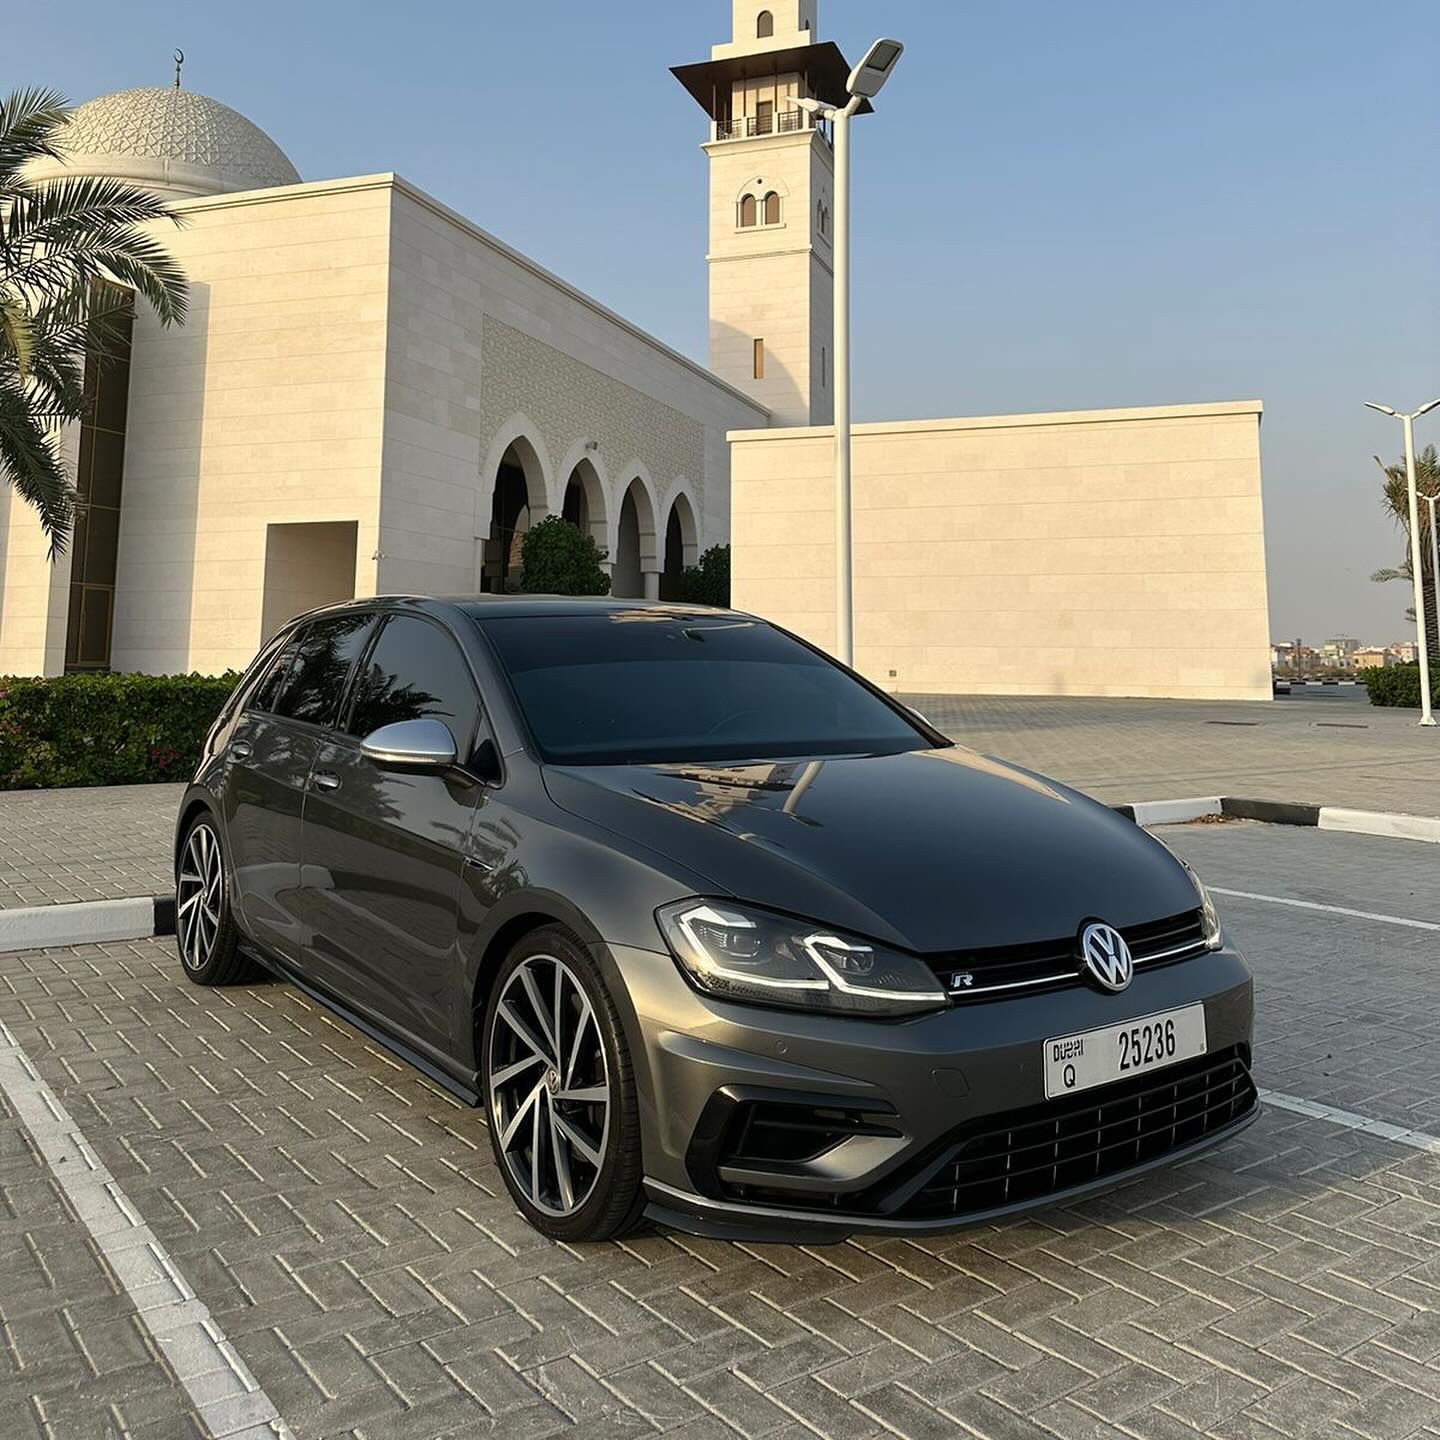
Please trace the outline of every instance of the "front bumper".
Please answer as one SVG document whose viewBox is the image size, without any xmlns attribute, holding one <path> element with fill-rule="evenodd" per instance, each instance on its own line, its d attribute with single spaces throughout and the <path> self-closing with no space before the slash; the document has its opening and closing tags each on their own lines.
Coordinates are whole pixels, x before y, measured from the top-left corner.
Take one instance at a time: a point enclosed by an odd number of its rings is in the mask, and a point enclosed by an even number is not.
<svg viewBox="0 0 1440 1440">
<path fill-rule="evenodd" d="M 964 1228 L 1108 1188 L 1211 1147 L 1246 1127 L 1258 1113 L 1249 1067 L 1253 1017 L 1253 983 L 1242 955 L 1229 948 L 1138 974 L 1124 995 L 1103 995 L 1087 987 L 961 1006 L 904 1022 L 881 1022 L 762 1009 L 719 1002 L 690 988 L 668 955 L 638 950 L 612 951 L 634 1009 L 629 1021 L 642 1109 L 649 1215 L 660 1223 L 721 1238 L 795 1240 L 840 1239 L 851 1233 L 926 1233 Z M 1207 1057 L 1051 1104 L 1044 1096 L 1042 1048 L 1045 1040 L 1197 1003 L 1206 1005 Z M 736 1129 L 766 1137 L 748 1153 L 737 1153 Z M 1087 1171 L 1086 1144 L 1101 1158 Z M 744 1128 L 762 1116 L 762 1133 Z"/>
</svg>

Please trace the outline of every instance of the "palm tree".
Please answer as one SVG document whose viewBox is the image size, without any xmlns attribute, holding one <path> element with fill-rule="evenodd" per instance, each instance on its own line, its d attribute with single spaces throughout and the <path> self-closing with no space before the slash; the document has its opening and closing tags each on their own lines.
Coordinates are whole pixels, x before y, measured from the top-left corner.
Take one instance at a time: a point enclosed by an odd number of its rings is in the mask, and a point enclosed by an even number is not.
<svg viewBox="0 0 1440 1440">
<path fill-rule="evenodd" d="M 62 427 L 83 417 L 85 359 L 104 363 L 132 288 L 149 302 L 163 326 L 184 323 L 188 284 L 179 265 L 145 227 L 166 217 L 179 223 L 158 197 L 118 179 L 77 175 L 33 183 L 25 177 L 28 162 L 41 157 L 56 158 L 57 133 L 69 113 L 64 97 L 51 89 L 17 90 L 0 101 L 0 477 L 37 509 L 53 555 L 62 552 L 72 523 L 74 491 L 60 460 Z"/>
<path fill-rule="evenodd" d="M 1382 583 L 1398 579 L 1411 580 L 1413 575 L 1409 546 L 1409 514 L 1408 479 L 1404 460 L 1387 466 L 1377 455 L 1376 462 L 1382 472 L 1382 503 L 1405 534 L 1406 551 L 1400 566 L 1382 568 L 1372 575 L 1372 580 Z M 1428 508 L 1423 502 L 1423 497 L 1431 495 L 1440 496 L 1440 454 L 1432 443 L 1416 456 L 1417 493 L 1422 497 L 1420 509 L 1421 525 L 1422 579 L 1429 579 L 1428 595 L 1434 596 L 1435 577 L 1429 577 Z M 1427 627 L 1432 644 L 1438 640 L 1434 599 L 1428 604 Z M 1415 613 L 1412 605 L 1407 611 L 1407 618 L 1414 622 Z"/>
</svg>

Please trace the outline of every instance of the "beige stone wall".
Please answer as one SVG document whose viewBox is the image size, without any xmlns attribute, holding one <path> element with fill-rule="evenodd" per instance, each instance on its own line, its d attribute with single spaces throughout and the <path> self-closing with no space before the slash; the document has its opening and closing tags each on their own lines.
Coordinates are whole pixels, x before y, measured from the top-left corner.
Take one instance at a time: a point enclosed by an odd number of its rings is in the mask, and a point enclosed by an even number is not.
<svg viewBox="0 0 1440 1440">
<path fill-rule="evenodd" d="M 378 517 L 390 234 L 388 187 L 359 179 L 203 199 L 177 206 L 186 224 L 163 234 L 192 279 L 192 316 L 184 329 L 163 332 L 142 305 L 138 307 L 131 377 L 112 663 L 118 671 L 215 672 L 247 663 L 262 642 L 267 528 L 272 523 L 354 522 L 359 526 L 353 594 L 372 593 Z"/>
<path fill-rule="evenodd" d="M 1271 696 L 1258 402 L 860 426 L 854 438 L 854 541 L 856 662 L 863 672 L 888 689 L 916 693 L 1051 694 L 1267 699 Z M 734 600 L 738 607 L 764 615 L 827 648 L 834 642 L 833 430 L 807 429 L 732 434 Z"/>
<path fill-rule="evenodd" d="M 0 675 L 58 675 L 64 668 L 70 563 L 69 551 L 52 560 L 49 543 L 39 523 L 37 512 L 8 485 L 0 482 Z M 61 454 L 67 473 L 73 475 L 78 455 L 79 425 L 69 425 L 62 439 Z"/>
<path fill-rule="evenodd" d="M 583 459 L 599 484 L 591 508 L 597 539 L 615 556 L 620 506 L 632 485 L 641 501 L 642 559 L 653 575 L 661 562 L 665 523 L 682 495 L 693 512 L 697 546 L 723 542 L 729 535 L 729 429 L 765 423 L 766 412 L 694 364 L 426 195 L 397 180 L 393 200 L 380 583 L 382 591 L 421 589 L 467 592 L 476 588 L 478 542 L 488 534 L 497 468 L 508 445 L 521 441 L 531 459 L 531 519 L 561 508 L 569 475 Z"/>
</svg>

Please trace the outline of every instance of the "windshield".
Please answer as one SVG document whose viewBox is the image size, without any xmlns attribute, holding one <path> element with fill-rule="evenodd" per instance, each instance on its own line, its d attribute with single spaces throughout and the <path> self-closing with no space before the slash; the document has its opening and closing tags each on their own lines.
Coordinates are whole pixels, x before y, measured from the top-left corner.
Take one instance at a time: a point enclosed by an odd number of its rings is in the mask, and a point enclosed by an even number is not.
<svg viewBox="0 0 1440 1440">
<path fill-rule="evenodd" d="M 508 673 L 524 716 L 547 761 L 581 764 L 609 764 L 757 760 L 816 755 L 884 753 L 930 748 L 934 743 L 896 709 L 816 653 L 764 623 L 727 615 L 697 616 L 638 610 L 579 616 L 504 617 L 479 621 Z"/>
</svg>

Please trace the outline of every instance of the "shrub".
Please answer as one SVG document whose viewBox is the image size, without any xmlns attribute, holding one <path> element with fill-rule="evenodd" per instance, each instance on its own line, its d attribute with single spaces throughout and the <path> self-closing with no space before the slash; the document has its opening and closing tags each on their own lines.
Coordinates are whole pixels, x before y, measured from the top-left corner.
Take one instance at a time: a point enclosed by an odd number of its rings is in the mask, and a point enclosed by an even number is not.
<svg viewBox="0 0 1440 1440">
<path fill-rule="evenodd" d="M 73 675 L 43 679 L 0 676 L 0 790 L 134 784 L 187 780 L 197 763 L 203 739 L 240 677 L 233 672 L 220 676 Z"/>
<path fill-rule="evenodd" d="M 1420 708 L 1421 699 L 1418 663 L 1373 669 L 1366 674 L 1366 684 L 1372 705 L 1388 707 Z M 1431 680 L 1432 702 L 1440 705 L 1440 674 L 1432 667 Z"/>
<path fill-rule="evenodd" d="M 602 567 L 606 554 L 589 534 L 557 515 L 550 515 L 530 529 L 523 541 L 520 588 L 524 593 L 576 596 L 602 596 L 610 593 L 611 580 Z"/>
<path fill-rule="evenodd" d="M 721 608 L 729 608 L 731 595 L 731 554 L 729 545 L 714 546 L 702 555 L 697 566 L 686 568 L 681 585 L 680 597 L 684 602 Z"/>
</svg>

